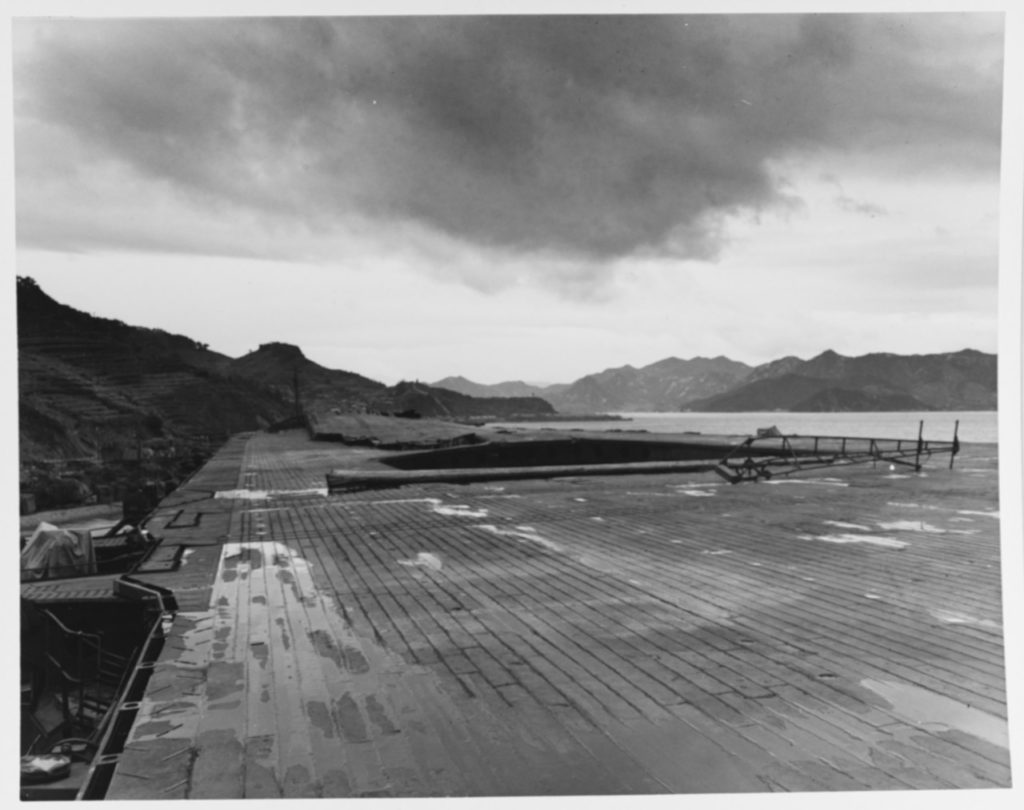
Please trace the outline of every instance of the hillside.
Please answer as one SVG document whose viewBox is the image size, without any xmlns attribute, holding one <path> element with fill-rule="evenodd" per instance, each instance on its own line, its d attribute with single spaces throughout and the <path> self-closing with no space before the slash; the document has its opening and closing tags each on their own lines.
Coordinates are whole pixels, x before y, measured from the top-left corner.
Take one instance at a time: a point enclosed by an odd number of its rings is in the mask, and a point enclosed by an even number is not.
<svg viewBox="0 0 1024 810">
<path fill-rule="evenodd" d="M 280 342 L 263 343 L 257 350 L 229 363 L 225 371 L 229 377 L 248 379 L 274 391 L 285 400 L 294 402 L 297 385 L 302 406 L 306 408 L 339 408 L 346 411 L 364 409 L 370 400 L 388 389 L 384 384 L 353 372 L 329 369 L 306 358 L 299 347 Z"/>
<path fill-rule="evenodd" d="M 119 457 L 151 438 L 172 438 L 181 443 L 217 441 L 238 430 L 253 429 L 280 419 L 289 412 L 288 402 L 272 391 L 248 379 L 228 380 L 223 374 L 231 360 L 186 337 L 90 315 L 53 300 L 31 279 L 17 280 L 20 436 L 22 460 L 91 455 Z"/>
<path fill-rule="evenodd" d="M 550 413 L 551 405 L 535 397 L 481 399 L 407 382 L 393 388 L 353 372 L 326 368 L 306 358 L 299 347 L 272 341 L 235 360 L 187 337 L 97 317 L 52 299 L 30 278 L 17 279 L 19 373 L 20 450 L 22 465 L 71 458 L 138 459 L 143 447 L 154 442 L 174 449 L 176 454 L 205 450 L 234 433 L 266 427 L 296 414 L 297 406 L 305 410 L 402 412 L 415 411 L 420 415 L 456 417 Z"/>
<path fill-rule="evenodd" d="M 403 382 L 391 387 L 352 372 L 329 369 L 306 358 L 299 347 L 279 342 L 262 344 L 257 350 L 230 363 L 226 372 L 233 377 L 242 377 L 268 387 L 290 402 L 294 402 L 297 387 L 301 408 L 307 412 L 322 413 L 337 410 L 342 412 L 407 413 L 428 417 L 455 418 L 488 416 L 539 415 L 555 412 L 546 401 L 535 397 L 473 396 L 421 383 Z"/>
<path fill-rule="evenodd" d="M 992 410 L 997 404 L 997 356 L 967 349 L 960 352 L 928 355 L 869 354 L 858 357 L 846 357 L 829 350 L 807 361 L 786 358 L 755 368 L 743 383 L 719 395 L 688 401 L 684 406 L 687 411 L 747 411 L 770 410 L 808 411 L 907 410 Z"/>
</svg>

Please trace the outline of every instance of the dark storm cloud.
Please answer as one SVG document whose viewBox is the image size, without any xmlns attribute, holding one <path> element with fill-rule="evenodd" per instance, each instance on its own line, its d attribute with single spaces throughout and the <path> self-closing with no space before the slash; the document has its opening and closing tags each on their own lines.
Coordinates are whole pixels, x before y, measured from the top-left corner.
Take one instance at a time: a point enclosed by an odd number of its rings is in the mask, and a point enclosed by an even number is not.
<svg viewBox="0 0 1024 810">
<path fill-rule="evenodd" d="M 203 204 L 253 208 L 327 233 L 351 215 L 382 221 L 413 221 L 480 245 L 599 258 L 647 252 L 710 258 L 722 242 L 721 220 L 730 213 L 761 210 L 786 200 L 771 163 L 829 149 L 901 170 L 994 171 L 998 158 L 1001 52 L 997 17 L 980 27 L 970 15 L 808 16 L 384 18 L 20 22 L 36 41 L 15 67 L 15 92 L 19 119 L 70 131 L 95 156 L 115 159 Z M 16 142 L 19 185 L 32 183 L 33 142 L 20 134 Z"/>
</svg>

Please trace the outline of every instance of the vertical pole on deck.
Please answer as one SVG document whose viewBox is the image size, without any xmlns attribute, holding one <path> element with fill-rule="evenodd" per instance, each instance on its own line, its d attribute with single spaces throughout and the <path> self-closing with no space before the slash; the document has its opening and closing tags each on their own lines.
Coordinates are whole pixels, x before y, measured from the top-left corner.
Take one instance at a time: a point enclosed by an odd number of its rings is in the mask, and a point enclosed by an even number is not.
<svg viewBox="0 0 1024 810">
<path fill-rule="evenodd" d="M 949 468 L 950 470 L 953 468 L 955 455 L 959 452 L 959 445 L 958 434 L 959 418 L 955 422 L 953 441 L 951 449 Z"/>
<path fill-rule="evenodd" d="M 921 468 L 920 461 L 920 457 L 923 446 L 923 428 L 924 420 L 920 420 L 919 427 L 919 433 L 917 443 L 915 459 L 915 470 L 919 472 Z"/>
</svg>

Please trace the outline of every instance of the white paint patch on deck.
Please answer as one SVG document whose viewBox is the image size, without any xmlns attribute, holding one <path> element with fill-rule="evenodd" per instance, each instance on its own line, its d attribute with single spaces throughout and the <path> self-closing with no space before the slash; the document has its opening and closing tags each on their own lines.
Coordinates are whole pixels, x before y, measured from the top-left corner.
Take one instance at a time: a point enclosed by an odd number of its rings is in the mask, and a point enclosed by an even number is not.
<svg viewBox="0 0 1024 810">
<path fill-rule="evenodd" d="M 838 479 L 830 478 L 822 478 L 818 479 L 773 479 L 761 482 L 770 485 L 814 485 L 844 487 L 848 487 L 849 483 Z"/>
<path fill-rule="evenodd" d="M 266 490 L 241 489 L 218 491 L 214 492 L 214 498 L 219 499 L 250 500 L 258 501 L 276 498 L 292 497 L 327 496 L 328 492 L 327 488 L 312 488 L 295 490 L 280 489 Z"/>
<path fill-rule="evenodd" d="M 826 520 L 822 522 L 826 525 L 834 526 L 839 528 L 852 529 L 863 531 L 869 531 L 870 527 L 858 524 L 831 520 Z"/>
<path fill-rule="evenodd" d="M 680 494 L 696 497 L 706 497 L 715 496 L 714 492 L 698 489 L 679 489 Z"/>
<path fill-rule="evenodd" d="M 420 498 L 389 499 L 362 501 L 343 501 L 344 505 L 350 506 L 353 505 L 383 505 L 400 504 L 417 503 L 440 504 L 442 500 L 432 497 L 422 497 Z"/>
<path fill-rule="evenodd" d="M 865 679 L 860 682 L 862 686 L 878 694 L 890 704 L 892 713 L 926 730 L 939 732 L 954 729 L 961 731 L 1005 749 L 1009 747 L 1007 724 L 1005 720 L 941 695 L 919 687 L 891 681 Z"/>
<path fill-rule="evenodd" d="M 488 513 L 486 509 L 475 509 L 465 504 L 445 504 L 440 498 L 432 497 L 421 497 L 423 498 L 390 499 L 371 501 L 364 501 L 344 502 L 346 506 L 353 505 L 369 505 L 416 504 L 420 503 L 429 505 L 432 511 L 439 515 L 474 518 L 480 518 L 487 517 Z"/>
<path fill-rule="evenodd" d="M 558 544 L 543 537 L 537 533 L 536 529 L 530 526 L 521 525 L 513 528 L 501 528 L 495 525 L 489 524 L 478 524 L 478 527 L 495 535 L 505 537 L 510 537 L 522 541 L 534 543 L 554 551 L 561 551 L 562 547 Z"/>
<path fill-rule="evenodd" d="M 883 530 L 896 531 L 914 531 L 938 534 L 944 534 L 945 530 L 921 521 L 898 520 L 889 522 L 881 522 L 877 525 Z"/>
<path fill-rule="evenodd" d="M 950 509 L 930 504 L 923 504 L 911 502 L 887 502 L 888 507 L 889 506 L 900 508 L 917 509 L 936 511 L 948 511 Z"/>
<path fill-rule="evenodd" d="M 701 553 L 707 555 L 713 556 L 728 555 L 734 553 L 730 550 L 721 549 L 717 550 L 702 550 Z"/>
<path fill-rule="evenodd" d="M 142 698 L 135 721 L 129 733 L 129 743 L 136 744 L 159 737 L 165 740 L 181 740 L 183 744 L 195 738 L 202 715 L 207 703 L 204 689 L 195 690 L 176 695 L 173 701 L 162 701 L 148 694 Z M 176 615 L 184 621 L 184 629 L 178 629 L 176 640 L 180 652 L 169 662 L 163 665 L 164 671 L 177 671 L 183 673 L 183 677 L 189 678 L 188 673 L 204 673 L 208 664 L 213 635 L 213 616 L 211 611 L 199 612 L 181 612 Z M 153 721 L 158 721 L 163 726 L 159 735 L 147 729 Z M 176 621 L 164 621 L 165 633 L 171 633 Z"/>
<path fill-rule="evenodd" d="M 312 595 L 318 592 L 309 573 L 309 562 L 297 551 L 278 541 L 261 541 L 251 542 L 229 542 L 224 544 L 214 588 L 214 597 L 219 596 L 218 587 L 226 570 L 234 571 L 236 575 L 249 574 L 257 567 L 277 565 L 280 560 L 291 571 L 304 595 Z M 257 565 L 253 566 L 254 552 Z"/>
<path fill-rule="evenodd" d="M 411 560 L 397 560 L 398 564 L 409 567 L 423 567 L 437 571 L 442 569 L 443 565 L 442 561 L 437 555 L 427 552 L 419 552 L 415 558 Z"/>
<path fill-rule="evenodd" d="M 957 514 L 962 515 L 973 515 L 990 517 L 998 520 L 1000 516 L 999 510 L 989 511 L 961 510 L 957 510 Z"/>
<path fill-rule="evenodd" d="M 341 650 L 360 654 L 368 671 L 363 682 L 377 684 L 381 673 L 410 672 L 426 677 L 427 669 L 405 663 L 399 655 L 355 634 L 345 619 L 345 611 L 329 591 L 318 592 L 312 578 L 312 565 L 291 548 L 279 542 L 232 542 L 224 544 L 208 610 L 194 613 L 179 612 L 166 632 L 176 632 L 173 651 L 169 644 L 156 669 L 176 687 L 167 691 L 148 691 L 142 699 L 126 746 L 175 741 L 176 754 L 157 749 L 157 768 L 171 757 L 200 746 L 204 733 L 214 732 L 239 745 L 255 727 L 273 744 L 273 753 L 260 763 L 278 785 L 293 773 L 288 763 L 300 755 L 312 767 L 314 752 L 307 747 L 297 751 L 293 744 L 299 739 L 307 746 L 312 738 L 296 733 L 296 720 L 313 700 L 328 706 L 351 695 L 361 703 L 359 677 L 330 678 L 317 661 Z M 318 762 L 328 765 L 343 755 L 339 746 Z M 136 782 L 137 774 L 115 773 L 114 780 Z M 415 708 L 408 702 L 394 711 L 404 714 Z M 200 777 L 188 776 L 193 787 Z M 300 672 L 303 662 L 315 663 Z M 455 712 L 442 705 L 437 710 Z M 321 647 L 313 634 L 324 640 Z"/>
<path fill-rule="evenodd" d="M 901 549 L 906 547 L 909 543 L 882 536 L 865 534 L 847 534 L 825 535 L 819 535 L 814 538 L 826 542 L 840 544 L 859 543 L 863 543 L 890 548 Z"/>
<path fill-rule="evenodd" d="M 439 515 L 475 518 L 482 518 L 487 517 L 488 513 L 487 509 L 473 509 L 469 505 L 461 504 L 445 505 L 438 502 L 432 506 L 432 511 Z"/>
<path fill-rule="evenodd" d="M 1000 629 L 1001 625 L 995 621 L 984 619 L 980 619 L 963 613 L 939 609 L 930 610 L 931 615 L 939 621 L 946 624 L 960 624 L 980 627 L 990 629 Z"/>
</svg>

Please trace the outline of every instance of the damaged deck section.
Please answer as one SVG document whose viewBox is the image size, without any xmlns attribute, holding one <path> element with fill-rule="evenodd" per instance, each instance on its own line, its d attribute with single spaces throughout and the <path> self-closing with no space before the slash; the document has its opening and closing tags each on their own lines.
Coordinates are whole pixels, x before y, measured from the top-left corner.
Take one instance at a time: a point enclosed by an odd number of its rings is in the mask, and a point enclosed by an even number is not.
<svg viewBox="0 0 1024 810">
<path fill-rule="evenodd" d="M 326 494 L 327 471 L 365 466 L 367 450 L 314 443 L 296 432 L 238 438 L 160 508 L 149 529 L 186 549 L 179 569 L 137 576 L 175 591 L 180 606 L 106 795 L 125 799 L 354 796 L 537 795 L 1006 787 L 1010 782 L 1003 662 L 995 447 L 965 445 L 956 469 L 912 473 L 848 467 L 839 474 L 733 487 L 710 474 L 581 477 L 469 484 L 414 483 L 393 491 Z"/>
</svg>

